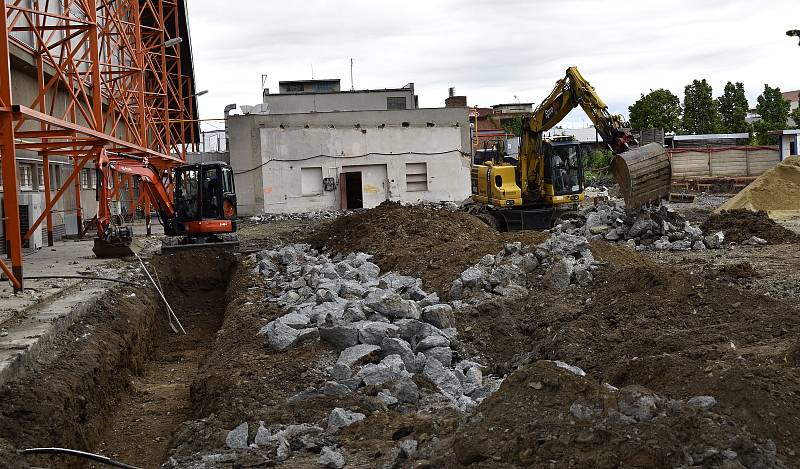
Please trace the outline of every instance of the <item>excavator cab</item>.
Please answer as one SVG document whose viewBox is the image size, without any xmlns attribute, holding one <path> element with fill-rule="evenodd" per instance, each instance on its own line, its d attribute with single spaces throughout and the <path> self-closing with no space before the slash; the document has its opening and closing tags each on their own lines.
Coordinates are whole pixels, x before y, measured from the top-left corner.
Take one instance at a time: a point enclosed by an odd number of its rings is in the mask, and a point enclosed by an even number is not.
<svg viewBox="0 0 800 469">
<path fill-rule="evenodd" d="M 543 180 L 545 187 L 549 185 L 552 189 L 546 189 L 546 196 L 554 198 L 548 202 L 554 204 L 573 203 L 579 201 L 570 196 L 582 195 L 584 188 L 584 176 L 580 145 L 574 138 L 569 138 L 548 141 L 544 142 L 544 176 Z"/>
<path fill-rule="evenodd" d="M 226 163 L 220 162 L 212 162 L 184 166 L 175 169 L 175 189 L 174 200 L 176 212 L 176 220 L 184 224 L 207 220 L 234 220 L 237 214 L 236 197 L 232 168 Z"/>
</svg>

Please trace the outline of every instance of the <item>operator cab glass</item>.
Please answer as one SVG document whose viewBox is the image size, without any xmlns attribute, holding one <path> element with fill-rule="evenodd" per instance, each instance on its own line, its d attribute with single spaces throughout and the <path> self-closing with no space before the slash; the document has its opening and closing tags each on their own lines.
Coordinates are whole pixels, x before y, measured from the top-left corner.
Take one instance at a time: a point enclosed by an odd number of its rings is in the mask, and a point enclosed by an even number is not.
<svg viewBox="0 0 800 469">
<path fill-rule="evenodd" d="M 227 164 L 221 163 L 206 163 L 178 168 L 175 173 L 175 187 L 174 202 L 178 220 L 183 221 L 194 221 L 206 219 L 236 219 L 236 198 L 233 177 L 233 172 Z"/>
<path fill-rule="evenodd" d="M 545 146 L 545 152 L 546 172 L 550 177 L 554 190 L 554 195 L 558 196 L 580 194 L 583 190 L 582 182 L 583 180 L 583 171 L 580 153 L 579 145 L 574 143 L 550 143 Z"/>
<path fill-rule="evenodd" d="M 175 190 L 174 203 L 177 214 L 177 218 L 182 221 L 195 220 L 200 219 L 199 190 L 200 170 L 196 167 L 178 169 L 175 174 Z"/>
</svg>

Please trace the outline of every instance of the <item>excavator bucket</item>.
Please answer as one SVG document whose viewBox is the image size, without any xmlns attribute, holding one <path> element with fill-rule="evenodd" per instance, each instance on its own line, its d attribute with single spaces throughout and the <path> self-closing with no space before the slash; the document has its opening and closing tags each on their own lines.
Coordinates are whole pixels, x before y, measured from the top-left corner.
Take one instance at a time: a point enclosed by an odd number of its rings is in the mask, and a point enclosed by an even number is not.
<svg viewBox="0 0 800 469">
<path fill-rule="evenodd" d="M 667 151 L 659 143 L 652 143 L 616 155 L 611 164 L 611 171 L 620 188 L 628 212 L 635 212 L 645 205 L 653 203 L 670 196 L 672 175 L 671 164 Z"/>
<path fill-rule="evenodd" d="M 94 240 L 93 253 L 99 258 L 119 258 L 132 257 L 143 249 L 141 245 L 135 238 L 116 238 L 108 240 L 104 240 L 96 237 Z"/>
</svg>

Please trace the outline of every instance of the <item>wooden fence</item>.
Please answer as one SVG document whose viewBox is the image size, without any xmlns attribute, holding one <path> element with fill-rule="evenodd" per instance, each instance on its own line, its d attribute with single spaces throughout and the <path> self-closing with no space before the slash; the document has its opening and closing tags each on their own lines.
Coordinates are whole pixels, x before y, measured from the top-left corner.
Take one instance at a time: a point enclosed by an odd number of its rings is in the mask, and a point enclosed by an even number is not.
<svg viewBox="0 0 800 469">
<path fill-rule="evenodd" d="M 681 181 L 712 178 L 742 178 L 757 177 L 780 162 L 778 147 L 766 146 L 759 147 L 724 147 L 708 148 L 668 149 L 672 164 L 673 181 Z"/>
</svg>

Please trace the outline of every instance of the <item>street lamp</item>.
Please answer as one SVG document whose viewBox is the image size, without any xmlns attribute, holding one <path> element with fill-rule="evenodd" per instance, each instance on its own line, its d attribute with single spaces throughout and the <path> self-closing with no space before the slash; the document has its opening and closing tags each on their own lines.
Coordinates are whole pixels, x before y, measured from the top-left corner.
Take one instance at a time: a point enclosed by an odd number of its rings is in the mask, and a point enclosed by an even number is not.
<svg viewBox="0 0 800 469">
<path fill-rule="evenodd" d="M 179 44 L 183 42 L 182 38 L 181 37 L 177 37 L 168 40 L 164 42 L 164 47 L 171 47 Z"/>
<path fill-rule="evenodd" d="M 786 35 L 792 37 L 798 37 L 800 40 L 800 30 L 796 29 L 794 30 L 790 30 L 786 32 Z"/>
</svg>

